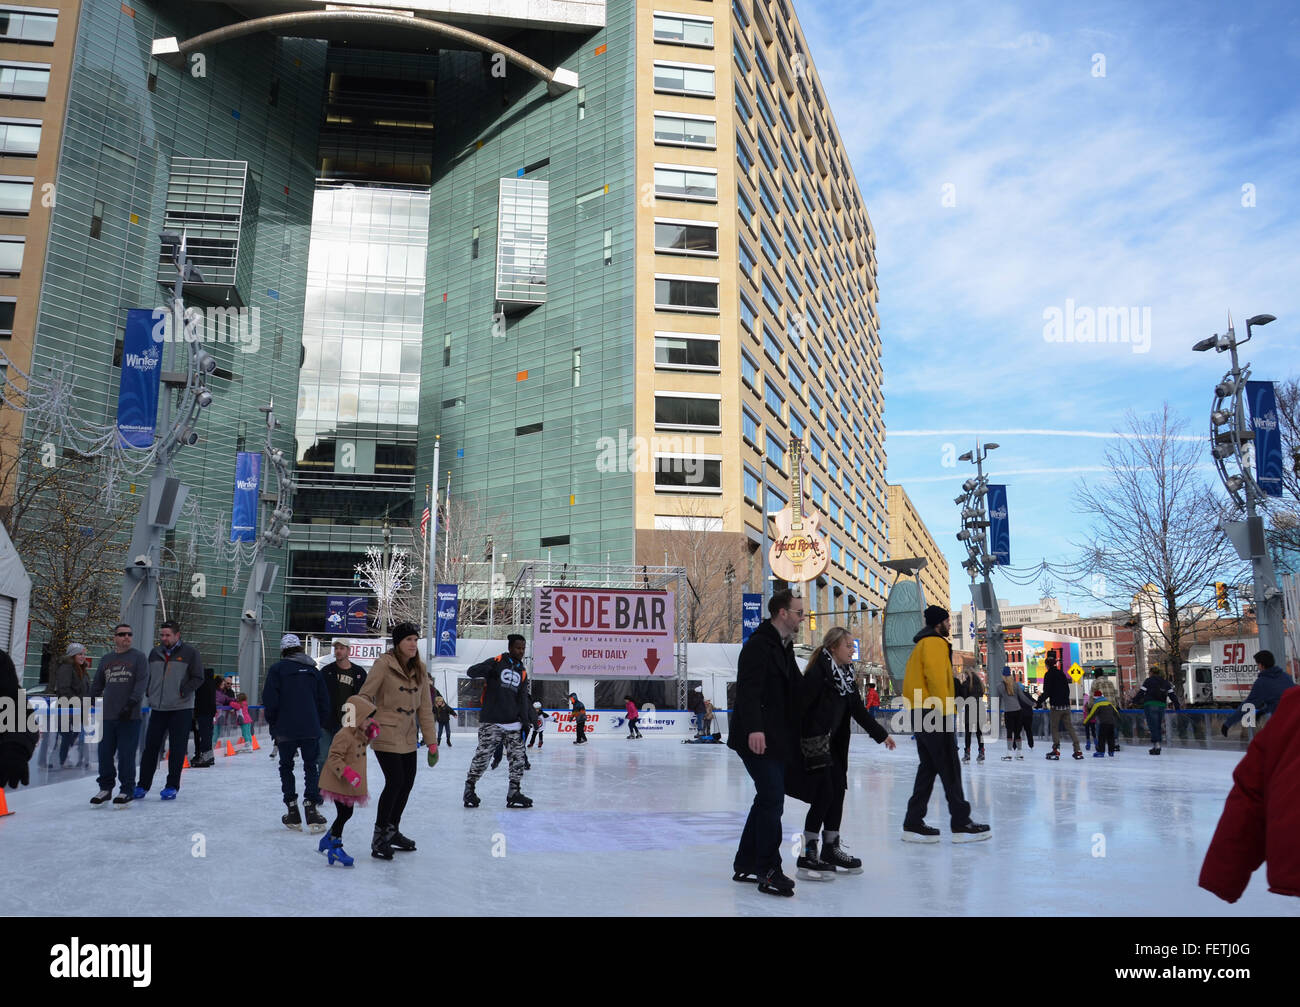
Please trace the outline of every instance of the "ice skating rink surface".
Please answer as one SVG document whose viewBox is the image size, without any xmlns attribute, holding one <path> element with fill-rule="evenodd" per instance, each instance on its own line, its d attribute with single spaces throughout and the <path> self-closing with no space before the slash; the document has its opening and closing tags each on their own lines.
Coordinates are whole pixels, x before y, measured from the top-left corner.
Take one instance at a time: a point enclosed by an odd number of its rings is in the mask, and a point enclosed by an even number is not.
<svg viewBox="0 0 1300 1007">
<path fill-rule="evenodd" d="M 1129 747 L 1113 758 L 1047 762 L 1041 744 L 1021 761 L 1001 762 L 1002 745 L 990 745 L 987 763 L 964 766 L 964 786 L 977 820 L 992 824 L 991 841 L 952 845 L 942 791 L 937 782 L 927 821 L 945 832 L 940 845 L 907 845 L 898 838 L 916 767 L 915 743 L 902 736 L 894 753 L 854 735 L 842 840 L 867 870 L 826 884 L 800 880 L 794 898 L 771 897 L 731 880 L 732 855 L 754 790 L 738 757 L 723 746 L 683 745 L 679 739 L 598 737 L 582 747 L 552 735 L 525 775 L 523 789 L 537 804 L 530 810 L 506 810 L 506 764 L 479 781 L 480 809 L 464 810 L 460 798 L 475 739 L 460 733 L 431 770 L 420 752 L 418 777 L 400 827 L 420 848 L 384 863 L 368 855 L 375 801 L 383 779 L 373 758 L 369 768 L 372 804 L 357 811 L 344 836 L 354 868 L 328 867 L 313 835 L 284 829 L 278 772 L 268 750 L 223 758 L 211 769 L 185 770 L 178 800 L 160 802 L 161 772 L 149 797 L 122 810 L 87 803 L 97 788 L 91 775 L 7 793 L 12 816 L 0 820 L 0 854 L 26 878 L 0 890 L 0 914 L 7 916 L 281 916 L 604 915 L 1141 916 L 1300 916 L 1300 901 L 1269 893 L 1261 868 L 1238 903 L 1229 906 L 1195 885 L 1240 754 L 1168 748 L 1159 758 Z M 783 865 L 794 876 L 793 838 L 801 831 L 806 805 L 786 799 Z"/>
</svg>

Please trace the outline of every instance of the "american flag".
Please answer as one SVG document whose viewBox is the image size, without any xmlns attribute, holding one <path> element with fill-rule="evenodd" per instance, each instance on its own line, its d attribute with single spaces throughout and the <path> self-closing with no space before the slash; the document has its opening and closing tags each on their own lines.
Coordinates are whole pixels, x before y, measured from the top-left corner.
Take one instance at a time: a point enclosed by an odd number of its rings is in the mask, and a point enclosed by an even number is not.
<svg viewBox="0 0 1300 1007">
<path fill-rule="evenodd" d="M 427 527 L 431 516 L 430 505 L 430 489 L 426 486 L 426 505 L 423 511 L 420 524 L 420 532 L 422 537 L 427 539 Z"/>
</svg>

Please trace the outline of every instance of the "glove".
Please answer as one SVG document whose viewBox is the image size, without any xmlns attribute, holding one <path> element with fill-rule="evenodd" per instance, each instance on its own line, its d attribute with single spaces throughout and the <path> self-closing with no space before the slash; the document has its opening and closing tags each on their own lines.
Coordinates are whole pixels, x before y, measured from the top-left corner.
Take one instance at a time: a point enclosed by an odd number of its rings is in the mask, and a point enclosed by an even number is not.
<svg viewBox="0 0 1300 1007">
<path fill-rule="evenodd" d="M 132 709 L 128 706 L 120 712 L 117 718 L 118 722 L 129 722 L 132 718 Z"/>
<path fill-rule="evenodd" d="M 29 784 L 29 774 L 28 763 L 30 755 L 22 745 L 10 743 L 0 745 L 0 786 L 11 789 Z"/>
<path fill-rule="evenodd" d="M 365 727 L 365 732 L 368 739 L 372 741 L 379 735 L 381 730 L 377 722 L 372 722 Z"/>
<path fill-rule="evenodd" d="M 361 777 L 353 768 L 347 767 L 342 771 L 342 776 L 345 781 L 355 788 L 360 786 L 361 782 Z"/>
<path fill-rule="evenodd" d="M 1226 722 L 1221 726 L 1220 731 L 1225 740 L 1228 736 L 1229 728 Z"/>
</svg>

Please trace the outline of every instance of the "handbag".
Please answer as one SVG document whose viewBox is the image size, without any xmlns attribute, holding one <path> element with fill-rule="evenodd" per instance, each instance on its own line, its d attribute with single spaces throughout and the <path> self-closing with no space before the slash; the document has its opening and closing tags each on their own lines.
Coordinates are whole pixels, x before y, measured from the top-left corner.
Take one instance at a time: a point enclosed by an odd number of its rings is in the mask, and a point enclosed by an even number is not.
<svg viewBox="0 0 1300 1007">
<path fill-rule="evenodd" d="M 830 747 L 831 737 L 829 733 L 800 738 L 800 747 L 804 762 L 804 766 L 807 771 L 815 771 L 829 767 L 832 762 Z"/>
</svg>

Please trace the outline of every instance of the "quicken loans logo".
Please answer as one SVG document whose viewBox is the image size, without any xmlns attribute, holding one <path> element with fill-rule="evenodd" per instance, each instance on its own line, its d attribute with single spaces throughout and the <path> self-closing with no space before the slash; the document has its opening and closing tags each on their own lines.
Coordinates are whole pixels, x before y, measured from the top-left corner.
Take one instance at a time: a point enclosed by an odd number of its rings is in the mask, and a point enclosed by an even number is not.
<svg viewBox="0 0 1300 1007">
<path fill-rule="evenodd" d="M 91 978 L 130 978 L 134 987 L 148 987 L 151 983 L 151 944 L 82 944 L 75 936 L 68 944 L 57 944 L 51 947 L 50 975 L 54 978 L 84 979 Z"/>
</svg>

